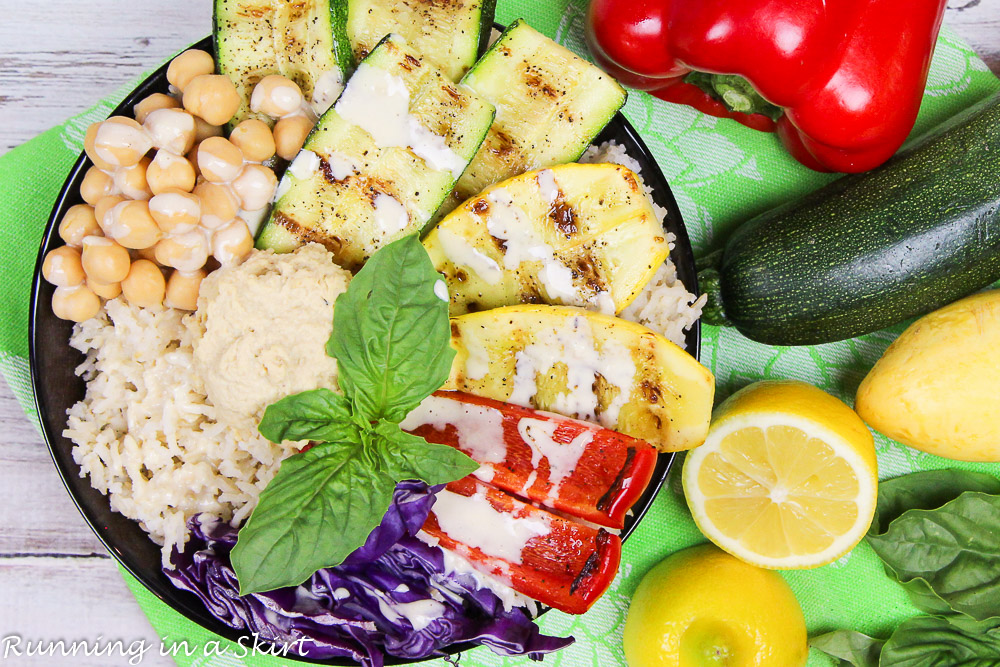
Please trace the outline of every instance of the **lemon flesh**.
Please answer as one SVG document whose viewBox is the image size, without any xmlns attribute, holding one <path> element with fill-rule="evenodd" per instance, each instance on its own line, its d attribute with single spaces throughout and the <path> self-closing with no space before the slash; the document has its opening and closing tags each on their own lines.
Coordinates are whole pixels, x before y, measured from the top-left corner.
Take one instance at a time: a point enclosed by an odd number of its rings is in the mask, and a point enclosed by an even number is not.
<svg viewBox="0 0 1000 667">
<path fill-rule="evenodd" d="M 839 400 L 807 384 L 792 381 L 756 383 L 732 396 L 717 409 L 705 444 L 688 455 L 683 472 L 684 490 L 693 515 L 703 533 L 722 548 L 754 565 L 771 568 L 811 568 L 830 562 L 850 550 L 865 534 L 873 516 L 877 490 L 877 467 L 872 436 L 858 416 Z"/>
<path fill-rule="evenodd" d="M 790 589 L 778 573 L 750 566 L 708 543 L 677 552 L 654 567 L 641 581 L 632 600 L 624 630 L 624 649 L 628 667 L 800 667 L 806 663 L 808 653 L 806 630 L 801 610 Z"/>
</svg>

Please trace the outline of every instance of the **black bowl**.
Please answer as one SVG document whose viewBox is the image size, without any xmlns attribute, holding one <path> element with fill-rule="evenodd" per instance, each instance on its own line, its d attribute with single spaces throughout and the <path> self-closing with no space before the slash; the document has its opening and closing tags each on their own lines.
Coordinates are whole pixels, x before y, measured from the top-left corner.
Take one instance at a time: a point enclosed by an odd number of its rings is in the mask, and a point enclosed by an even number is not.
<svg viewBox="0 0 1000 667">
<path fill-rule="evenodd" d="M 200 600 L 191 593 L 175 588 L 160 568 L 160 551 L 138 524 L 111 510 L 108 498 L 93 488 L 87 478 L 80 478 L 79 467 L 71 457 L 72 442 L 61 434 L 66 424 L 66 410 L 85 396 L 85 384 L 73 371 L 83 360 L 83 355 L 67 345 L 73 324 L 55 317 L 50 306 L 54 287 L 41 278 L 42 260 L 49 251 L 63 244 L 57 232 L 58 224 L 69 207 L 82 202 L 78 188 L 91 163 L 84 153 L 75 163 L 54 205 L 37 258 L 31 300 L 29 327 L 30 366 L 35 402 L 47 446 L 66 487 L 83 516 L 114 558 L 160 600 L 204 628 L 233 641 L 248 636 L 225 625 L 209 614 Z M 664 227 L 676 236 L 676 245 L 671 256 L 677 268 L 678 276 L 692 294 L 698 291 L 693 252 L 674 197 L 654 158 L 626 119 L 619 112 L 594 143 L 613 140 L 624 146 L 630 156 L 641 163 L 643 180 L 653 189 L 653 200 L 668 211 Z M 634 507 L 622 533 L 623 540 L 628 537 L 649 508 L 667 476 L 674 454 L 660 454 L 650 485 Z M 111 114 L 132 116 L 132 106 L 150 94 L 169 92 L 165 64 L 142 82 Z M 700 325 L 696 323 L 687 334 L 686 350 L 697 358 L 700 347 Z M 306 662 L 340 665 L 354 664 L 345 660 L 302 660 Z M 211 39 L 207 38 L 191 47 L 212 51 Z M 410 661 L 387 657 L 387 664 L 403 664 Z M 473 646 L 466 644 L 453 647 L 452 652 L 467 650 Z"/>
</svg>

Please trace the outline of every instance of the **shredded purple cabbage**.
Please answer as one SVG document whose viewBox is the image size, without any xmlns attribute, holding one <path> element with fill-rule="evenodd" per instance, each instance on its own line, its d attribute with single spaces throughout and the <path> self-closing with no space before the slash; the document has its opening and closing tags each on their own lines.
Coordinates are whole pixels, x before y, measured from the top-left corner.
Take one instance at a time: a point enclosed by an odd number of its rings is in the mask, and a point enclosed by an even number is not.
<svg viewBox="0 0 1000 667">
<path fill-rule="evenodd" d="M 197 595 L 216 618 L 233 628 L 257 634 L 260 639 L 291 646 L 291 651 L 317 660 L 345 656 L 369 667 L 382 667 L 385 654 L 408 659 L 420 659 L 442 654 L 449 646 L 470 641 L 486 645 L 500 655 L 528 654 L 533 660 L 571 644 L 574 639 L 543 636 L 526 610 L 517 607 L 505 612 L 502 601 L 488 589 L 478 589 L 472 576 L 445 573 L 442 551 L 414 537 L 426 519 L 439 486 L 431 488 L 420 482 L 402 482 L 397 486 L 392 505 L 365 545 L 350 555 L 341 566 L 320 570 L 301 586 L 239 597 L 237 579 L 230 565 L 229 553 L 236 542 L 237 530 L 219 521 L 203 521 L 196 515 L 189 524 L 192 535 L 183 553 L 174 552 L 172 561 L 176 569 L 164 571 L 174 585 Z"/>
</svg>

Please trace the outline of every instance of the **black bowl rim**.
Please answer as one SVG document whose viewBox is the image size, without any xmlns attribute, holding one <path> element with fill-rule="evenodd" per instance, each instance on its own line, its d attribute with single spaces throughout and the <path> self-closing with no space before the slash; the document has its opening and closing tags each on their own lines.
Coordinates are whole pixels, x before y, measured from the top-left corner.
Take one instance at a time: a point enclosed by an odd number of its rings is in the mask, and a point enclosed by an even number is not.
<svg viewBox="0 0 1000 667">
<path fill-rule="evenodd" d="M 55 441 L 58 434 L 51 434 L 43 418 L 50 410 L 38 389 L 45 381 L 40 371 L 36 322 L 43 304 L 39 297 L 42 286 L 41 265 L 57 232 L 58 224 L 71 199 L 79 197 L 72 189 L 92 162 L 82 153 L 71 169 L 53 205 L 36 258 L 30 300 L 28 334 L 31 383 L 35 408 L 40 420 L 43 439 L 66 490 L 91 529 L 119 565 L 138 581 L 161 602 L 204 629 L 234 642 L 249 635 L 226 625 L 210 614 L 199 599 L 191 593 L 174 587 L 157 566 L 155 579 L 150 577 L 144 564 L 132 562 L 99 527 L 100 522 L 71 489 L 69 479 L 80 476 L 79 467 L 71 457 L 57 452 Z M 674 221 L 675 248 L 671 255 L 680 279 L 690 292 L 698 294 L 698 285 L 693 250 L 676 200 L 656 160 L 645 143 L 622 113 L 618 111 L 592 145 L 599 145 L 614 128 L 617 140 L 623 136 L 639 150 L 629 149 L 629 155 L 643 166 L 643 181 L 654 190 L 656 202 L 668 210 L 665 221 Z M 650 483 L 634 507 L 634 511 L 621 533 L 622 542 L 630 536 L 648 511 L 666 481 L 676 453 L 660 453 Z M 163 86 L 169 59 L 133 89 L 109 115 L 131 115 L 132 107 L 139 101 Z M 699 319 L 686 333 L 685 350 L 696 359 L 700 359 L 701 323 Z M 318 660 L 289 654 L 284 658 L 310 664 L 353 665 L 357 663 L 347 659 Z M 444 654 L 454 655 L 482 645 L 472 641 L 450 646 Z M 386 655 L 385 665 L 417 663 L 440 656 L 413 660 Z M 211 36 L 188 47 L 214 52 Z"/>
</svg>

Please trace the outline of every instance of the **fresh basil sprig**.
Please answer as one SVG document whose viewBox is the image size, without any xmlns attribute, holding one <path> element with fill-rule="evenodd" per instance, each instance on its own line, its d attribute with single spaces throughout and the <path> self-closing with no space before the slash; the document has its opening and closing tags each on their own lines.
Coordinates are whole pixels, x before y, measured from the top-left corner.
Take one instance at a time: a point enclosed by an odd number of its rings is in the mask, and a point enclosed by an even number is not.
<svg viewBox="0 0 1000 667">
<path fill-rule="evenodd" d="M 887 574 L 901 584 L 917 607 L 931 615 L 914 617 L 901 624 L 884 643 L 853 631 L 838 631 L 812 639 L 810 645 L 838 659 L 844 664 L 860 667 L 994 667 L 1000 663 L 1000 577 L 995 564 L 1000 561 L 1000 480 L 990 475 L 960 470 L 942 470 L 913 473 L 880 484 L 877 512 L 867 539 L 884 564 Z"/>
<path fill-rule="evenodd" d="M 995 565 L 1000 559 L 1000 480 L 987 474 L 955 470 L 920 472 L 886 481 L 880 487 L 876 518 L 866 539 L 883 562 L 889 575 L 902 585 L 917 608 L 932 614 L 964 613 L 979 621 L 1000 615 L 1000 572 Z"/>
<path fill-rule="evenodd" d="M 880 653 L 885 642 L 854 631 L 839 630 L 821 635 L 810 639 L 809 645 L 838 660 L 838 667 L 879 667 Z"/>
<path fill-rule="evenodd" d="M 350 284 L 350 288 L 338 298 L 334 315 L 334 334 L 326 345 L 327 353 L 337 359 L 339 381 L 357 412 L 370 418 L 399 422 L 428 395 L 443 385 L 449 376 L 455 351 L 450 345 L 450 323 L 448 317 L 448 304 L 435 293 L 434 286 L 441 278 L 434 270 L 423 246 L 412 236 L 388 246 L 373 256 Z"/>
<path fill-rule="evenodd" d="M 260 495 L 257 507 L 241 530 L 231 556 L 241 595 L 298 585 L 319 569 L 336 566 L 363 544 L 389 508 L 396 483 L 417 478 L 432 485 L 458 480 L 476 470 L 479 465 L 459 450 L 403 432 L 398 425 L 412 409 L 447 380 L 455 353 L 451 347 L 448 305 L 434 290 L 440 278 L 416 236 L 408 236 L 381 249 L 368 261 L 334 305 L 334 329 L 325 351 L 337 359 L 339 381 L 345 395 L 323 388 L 288 396 L 267 408 L 258 429 L 270 441 L 313 440 L 320 443 L 283 461 L 277 474 Z"/>
</svg>

